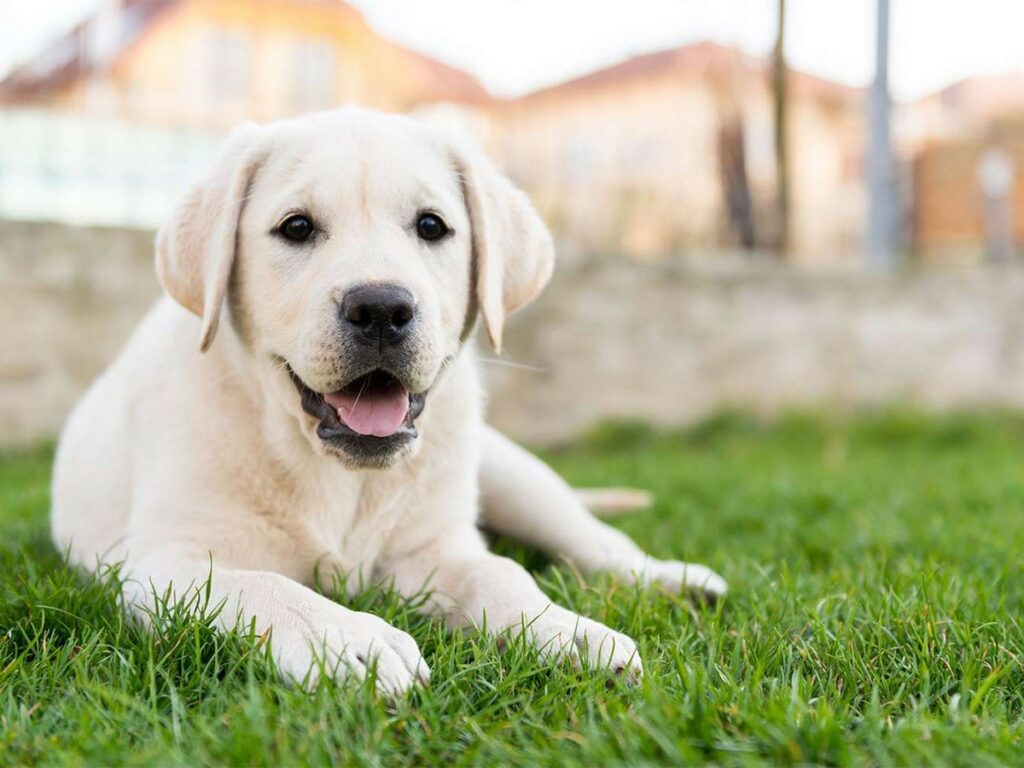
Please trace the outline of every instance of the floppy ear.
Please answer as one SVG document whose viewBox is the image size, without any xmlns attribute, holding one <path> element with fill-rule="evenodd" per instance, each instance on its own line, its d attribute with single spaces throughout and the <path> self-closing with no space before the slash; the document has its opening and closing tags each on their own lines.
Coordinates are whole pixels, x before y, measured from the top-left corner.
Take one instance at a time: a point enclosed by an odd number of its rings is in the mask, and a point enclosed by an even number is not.
<svg viewBox="0 0 1024 768">
<path fill-rule="evenodd" d="M 549 231 L 524 193 L 518 189 L 505 177 L 478 151 L 462 148 L 454 153 L 455 164 L 460 176 L 471 225 L 476 297 L 492 345 L 500 354 L 504 321 L 506 316 L 538 295 L 550 279 L 554 268 L 554 248 Z"/>
<path fill-rule="evenodd" d="M 238 222 L 252 175 L 262 155 L 258 148 L 259 127 L 246 125 L 234 130 L 218 160 L 191 189 L 170 219 L 159 231 L 156 242 L 156 270 L 160 283 L 170 296 L 202 319 L 199 347 L 203 353 L 208 349 L 216 333 L 235 258 Z"/>
</svg>

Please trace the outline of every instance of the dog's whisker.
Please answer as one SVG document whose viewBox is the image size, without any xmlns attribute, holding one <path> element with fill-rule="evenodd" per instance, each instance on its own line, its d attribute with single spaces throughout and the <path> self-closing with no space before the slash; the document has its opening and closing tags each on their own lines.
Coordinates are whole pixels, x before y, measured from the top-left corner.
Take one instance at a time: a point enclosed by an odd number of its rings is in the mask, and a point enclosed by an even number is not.
<svg viewBox="0 0 1024 768">
<path fill-rule="evenodd" d="M 478 356 L 479 361 L 488 364 L 526 370 L 538 373 L 545 373 L 549 370 L 543 367 L 507 360 Z"/>
<path fill-rule="evenodd" d="M 364 393 L 370 381 L 368 377 L 365 377 L 362 382 L 359 391 L 353 404 L 349 412 L 354 412 L 359 403 L 360 399 Z"/>
</svg>

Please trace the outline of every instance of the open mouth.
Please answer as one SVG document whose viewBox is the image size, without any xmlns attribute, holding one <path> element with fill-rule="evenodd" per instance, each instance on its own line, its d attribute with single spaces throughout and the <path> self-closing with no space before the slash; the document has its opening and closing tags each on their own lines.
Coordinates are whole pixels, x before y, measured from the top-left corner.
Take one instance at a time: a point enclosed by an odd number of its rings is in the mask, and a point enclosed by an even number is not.
<svg viewBox="0 0 1024 768">
<path fill-rule="evenodd" d="M 318 420 L 316 432 L 323 442 L 342 448 L 353 457 L 370 462 L 384 459 L 418 436 L 414 421 L 424 409 L 426 393 L 410 393 L 403 383 L 388 371 L 377 369 L 357 378 L 338 390 L 326 393 L 319 393 L 308 387 L 289 367 L 289 373 L 300 394 L 303 410 Z"/>
</svg>

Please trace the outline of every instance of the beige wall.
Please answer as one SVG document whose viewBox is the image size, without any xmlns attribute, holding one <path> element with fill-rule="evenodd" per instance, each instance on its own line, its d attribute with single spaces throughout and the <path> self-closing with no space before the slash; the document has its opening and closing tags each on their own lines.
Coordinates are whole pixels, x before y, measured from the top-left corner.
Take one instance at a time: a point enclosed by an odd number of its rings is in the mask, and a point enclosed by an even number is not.
<svg viewBox="0 0 1024 768">
<path fill-rule="evenodd" d="M 492 420 L 518 437 L 538 442 L 565 440 L 596 421 L 614 417 L 642 418 L 664 425 L 685 424 L 729 405 L 770 413 L 793 405 L 835 409 L 903 401 L 938 408 L 1024 404 L 1024 273 L 1012 271 L 921 271 L 886 277 L 850 271 L 760 266 L 717 259 L 699 264 L 636 265 L 613 259 L 560 270 L 549 291 L 510 322 L 505 359 L 529 369 L 486 363 Z M 88 230 L 0 221 L 0 444 L 24 443 L 54 435 L 71 405 L 116 352 L 158 292 L 151 266 L 151 234 L 116 230 Z"/>
<path fill-rule="evenodd" d="M 861 259 L 866 206 L 864 163 L 866 159 L 864 145 L 865 126 L 861 114 L 848 108 L 804 100 L 794 104 L 791 133 L 792 195 L 791 228 L 795 260 L 799 262 L 836 263 Z"/>
<path fill-rule="evenodd" d="M 495 110 L 498 159 L 506 170 L 528 189 L 561 238 L 585 252 L 625 250 L 638 259 L 650 258 L 669 245 L 683 247 L 714 242 L 719 224 L 720 196 L 716 150 L 717 109 L 710 92 L 695 81 L 661 78 L 602 90 L 534 97 Z"/>
</svg>

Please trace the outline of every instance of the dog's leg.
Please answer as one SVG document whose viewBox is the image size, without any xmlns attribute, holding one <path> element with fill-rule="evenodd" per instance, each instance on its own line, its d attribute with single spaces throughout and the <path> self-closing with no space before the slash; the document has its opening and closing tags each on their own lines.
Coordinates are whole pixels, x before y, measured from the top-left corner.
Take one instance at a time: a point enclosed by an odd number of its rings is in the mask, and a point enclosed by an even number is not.
<svg viewBox="0 0 1024 768">
<path fill-rule="evenodd" d="M 539 588 L 528 572 L 516 562 L 489 552 L 478 530 L 469 524 L 454 526 L 439 538 L 400 557 L 386 560 L 379 564 L 379 574 L 390 579 L 400 593 L 411 597 L 426 589 L 430 596 L 428 611 L 443 618 L 451 629 L 481 629 L 493 636 L 524 633 L 543 655 L 554 658 L 568 658 L 594 669 L 602 669 L 636 678 L 642 675 L 642 666 L 634 641 L 598 622 L 576 614 L 553 603 Z"/>
<path fill-rule="evenodd" d="M 685 589 L 713 599 L 724 594 L 727 588 L 724 580 L 705 566 L 683 562 L 658 560 L 644 553 L 627 535 L 595 518 L 583 504 L 578 494 L 544 463 L 488 425 L 484 434 L 479 480 L 485 526 L 536 547 L 555 557 L 565 557 L 586 573 L 607 570 L 644 583 L 657 582 L 673 590 Z"/>
<path fill-rule="evenodd" d="M 257 633 L 270 632 L 271 650 L 280 673 L 293 683 L 313 685 L 323 672 L 339 679 L 349 676 L 364 677 L 371 666 L 376 669 L 377 688 L 388 695 L 398 695 L 418 682 L 425 683 L 430 673 L 413 638 L 372 614 L 349 610 L 297 582 L 275 572 L 224 568 L 190 546 L 162 545 L 143 558 L 128 561 L 123 591 L 126 607 L 144 619 L 166 595 L 195 611 L 220 609 L 217 620 L 223 631 L 233 631 L 241 620 L 246 625 L 254 619 Z"/>
</svg>

